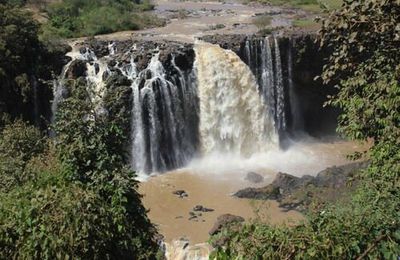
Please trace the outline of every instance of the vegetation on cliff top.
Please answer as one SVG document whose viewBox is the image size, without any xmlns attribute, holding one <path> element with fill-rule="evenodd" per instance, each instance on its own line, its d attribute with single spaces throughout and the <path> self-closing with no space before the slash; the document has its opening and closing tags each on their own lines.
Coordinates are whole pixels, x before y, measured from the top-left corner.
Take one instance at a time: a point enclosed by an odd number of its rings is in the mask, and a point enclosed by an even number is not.
<svg viewBox="0 0 400 260">
<path fill-rule="evenodd" d="M 360 186 L 347 203 L 328 205 L 317 212 L 310 212 L 306 222 L 293 228 L 287 227 L 276 227 L 263 223 L 254 223 L 245 225 L 240 229 L 235 228 L 227 230 L 214 239 L 222 239 L 226 243 L 217 249 L 213 256 L 218 259 L 391 259 L 396 260 L 400 255 L 400 94 L 400 52 L 398 48 L 400 40 L 400 5 L 400 1 L 366 0 L 351 1 L 347 0 L 341 9 L 332 13 L 325 19 L 321 30 L 322 44 L 330 47 L 333 51 L 329 62 L 325 67 L 322 77 L 325 81 L 340 80 L 338 95 L 331 98 L 329 104 L 339 107 L 344 111 L 340 118 L 339 132 L 352 139 L 359 140 L 373 140 L 374 144 L 369 152 L 371 163 L 368 169 L 359 173 Z"/>
</svg>

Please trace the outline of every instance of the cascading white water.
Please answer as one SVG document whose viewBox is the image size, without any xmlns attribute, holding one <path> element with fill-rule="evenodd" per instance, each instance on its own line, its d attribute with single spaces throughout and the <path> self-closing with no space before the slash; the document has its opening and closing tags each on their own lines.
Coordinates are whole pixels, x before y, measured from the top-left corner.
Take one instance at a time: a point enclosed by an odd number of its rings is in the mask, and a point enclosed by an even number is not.
<svg viewBox="0 0 400 260">
<path fill-rule="evenodd" d="M 96 55 L 93 53 L 88 56 L 90 57 L 85 57 L 89 62 L 86 63 L 86 78 L 88 86 L 89 86 L 88 91 L 91 97 L 92 102 L 97 105 L 98 109 L 102 108 L 101 107 L 102 99 L 104 95 L 105 91 L 105 82 L 103 76 L 105 72 L 110 73 L 106 61 L 103 59 L 97 59 Z M 90 54 L 90 51 L 85 52 Z"/>
<path fill-rule="evenodd" d="M 269 110 L 272 116 L 276 114 L 276 96 L 274 84 L 274 76 L 273 63 L 272 54 L 269 37 L 266 37 L 264 41 L 261 42 L 262 49 L 261 50 L 261 60 L 262 58 L 261 67 L 261 87 L 263 95 L 265 101 L 269 106 Z"/>
<path fill-rule="evenodd" d="M 65 83 L 66 75 L 72 63 L 77 60 L 81 60 L 86 62 L 86 80 L 89 86 L 87 89 L 90 95 L 92 102 L 97 106 L 95 111 L 100 112 L 103 110 L 102 105 L 102 100 L 105 90 L 105 83 L 103 76 L 105 72 L 110 72 L 106 62 L 107 56 L 102 59 L 98 59 L 93 51 L 88 48 L 86 48 L 84 52 L 80 51 L 76 43 L 71 45 L 72 49 L 70 53 L 65 54 L 71 58 L 71 59 L 64 67 L 61 74 L 58 78 L 53 81 L 53 99 L 51 108 L 52 112 L 51 122 L 54 123 L 55 122 L 55 118 L 59 104 L 63 99 L 66 94 L 66 89 L 64 83 Z M 107 46 L 109 46 L 110 55 L 115 54 L 115 44 L 111 43 Z"/>
<path fill-rule="evenodd" d="M 247 65 L 233 52 L 229 50 L 225 50 L 216 45 L 205 43 L 199 43 L 195 45 L 196 58 L 195 65 L 197 71 L 198 87 L 198 91 L 200 102 L 200 132 L 201 144 L 203 153 L 218 152 L 249 156 L 254 153 L 261 152 L 269 149 L 277 144 L 277 136 L 272 119 L 266 111 L 259 94 L 257 82 L 254 76 Z"/>
<path fill-rule="evenodd" d="M 279 42 L 276 37 L 267 36 L 262 40 L 257 40 L 247 39 L 245 44 L 244 55 L 246 62 L 254 74 L 259 84 L 260 89 L 265 102 L 268 106 L 268 109 L 272 117 L 274 118 L 275 126 L 279 133 L 284 133 L 287 129 L 287 121 L 288 121 L 286 113 L 287 109 L 287 93 L 285 93 L 285 83 L 283 75 L 282 64 Z"/>
<path fill-rule="evenodd" d="M 131 144 L 132 142 L 131 160 L 132 167 L 137 171 L 146 173 L 159 172 L 182 166 L 191 158 L 196 149 L 195 147 L 196 143 L 191 133 L 191 129 L 196 128 L 196 123 L 192 125 L 193 119 L 190 111 L 193 106 L 193 86 L 181 70 L 176 65 L 174 59 L 172 59 L 172 68 L 176 73 L 174 76 L 168 75 L 159 59 L 159 52 L 152 57 L 152 58 L 146 69 L 137 74 L 134 69 L 134 65 L 131 65 L 133 99 L 131 129 L 132 127 Z"/>
<path fill-rule="evenodd" d="M 277 120 L 276 118 L 277 126 L 278 130 L 286 131 L 286 125 L 285 98 L 284 87 L 283 83 L 282 68 L 281 58 L 279 46 L 277 38 L 274 38 L 275 60 L 275 77 L 276 97 L 277 101 L 276 108 L 277 109 L 276 114 Z"/>
<path fill-rule="evenodd" d="M 133 169 L 140 173 L 161 172 L 185 166 L 199 151 L 204 155 L 216 152 L 240 156 L 247 156 L 268 151 L 277 147 L 279 142 L 277 132 L 286 126 L 284 85 L 280 53 L 277 39 L 268 37 L 256 42 L 246 41 L 244 60 L 250 65 L 248 66 L 232 51 L 225 50 L 216 45 L 201 43 L 195 44 L 195 61 L 193 69 L 184 56 L 172 54 L 164 64 L 159 59 L 159 49 L 152 50 L 153 56 L 145 69 L 139 71 L 135 62 L 136 53 L 141 53 L 135 46 L 121 56 L 117 51 L 115 42 L 107 44 L 108 54 L 98 59 L 93 51 L 88 48 L 79 51 L 76 46 L 68 55 L 72 57 L 72 61 L 66 65 L 59 80 L 55 81 L 53 111 L 54 116 L 65 90 L 63 82 L 70 65 L 76 59 L 83 60 L 86 65 L 86 78 L 93 102 L 101 109 L 102 99 L 106 89 L 105 79 L 117 70 L 124 76 L 132 81 L 131 139 L 131 164 Z M 116 61 L 110 70 L 107 62 L 116 57 Z"/>
</svg>

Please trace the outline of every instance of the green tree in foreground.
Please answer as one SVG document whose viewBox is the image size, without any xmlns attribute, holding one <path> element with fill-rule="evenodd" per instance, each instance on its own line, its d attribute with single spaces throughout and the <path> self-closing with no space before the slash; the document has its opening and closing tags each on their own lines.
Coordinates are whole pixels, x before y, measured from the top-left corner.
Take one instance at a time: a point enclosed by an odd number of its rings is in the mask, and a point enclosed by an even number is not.
<svg viewBox="0 0 400 260">
<path fill-rule="evenodd" d="M 27 167 L 32 174 L 30 180 L 20 184 L 7 192 L 0 192 L 0 259 L 28 258 L 47 259 L 64 258 L 83 259 L 156 259 L 160 250 L 155 240 L 156 230 L 147 218 L 145 209 L 141 203 L 133 173 L 123 164 L 123 153 L 119 147 L 125 138 L 120 129 L 106 113 L 98 113 L 95 105 L 90 102 L 90 95 L 86 91 L 86 81 L 78 81 L 70 86 L 71 96 L 62 102 L 57 117 L 55 146 L 50 144 L 46 151 L 33 157 Z M 33 141 L 29 138 L 18 143 L 21 147 L 29 147 Z"/>
<path fill-rule="evenodd" d="M 319 212 L 310 214 L 306 222 L 295 227 L 275 227 L 261 223 L 255 223 L 243 226 L 241 230 L 235 229 L 227 230 L 221 235 L 227 243 L 222 247 L 218 248 L 213 257 L 220 259 L 389 259 L 397 260 L 400 255 L 400 65 L 400 26 L 400 2 L 393 0 L 345 0 L 341 9 L 332 13 L 323 23 L 321 31 L 321 44 L 331 48 L 333 52 L 322 76 L 325 82 L 340 79 L 339 93 L 331 99 L 329 103 L 342 109 L 343 113 L 339 119 L 339 132 L 350 138 L 363 141 L 368 139 L 374 142 L 369 154 L 371 161 L 370 167 L 359 174 L 361 184 L 349 202 L 327 206 Z"/>
</svg>

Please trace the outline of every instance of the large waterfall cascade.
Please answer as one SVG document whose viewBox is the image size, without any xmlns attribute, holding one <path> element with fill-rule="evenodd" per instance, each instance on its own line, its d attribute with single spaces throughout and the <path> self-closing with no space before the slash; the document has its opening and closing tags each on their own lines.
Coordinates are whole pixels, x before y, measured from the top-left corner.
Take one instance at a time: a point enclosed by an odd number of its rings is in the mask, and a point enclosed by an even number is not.
<svg viewBox="0 0 400 260">
<path fill-rule="evenodd" d="M 269 104 L 263 102 L 258 92 L 258 86 L 255 78 L 248 67 L 233 51 L 225 50 L 218 46 L 207 43 L 200 43 L 195 45 L 196 59 L 195 66 L 197 70 L 198 89 L 200 101 L 200 126 L 201 142 L 203 153 L 217 152 L 238 154 L 246 156 L 267 150 L 277 143 L 277 139 L 273 120 L 266 111 Z"/>
<path fill-rule="evenodd" d="M 235 52 L 207 43 L 197 41 L 194 47 L 195 59 L 192 67 L 184 68 L 177 65 L 176 55 L 183 55 L 171 53 L 167 60 L 160 61 L 160 52 L 157 48 L 151 51 L 152 56 L 145 69 L 139 70 L 135 59 L 136 55 L 142 51 L 133 46 L 123 55 L 124 61 L 118 60 L 118 51 L 115 43 L 108 43 L 108 54 L 98 59 L 92 50 L 73 46 L 73 51 L 68 54 L 72 59 L 65 67 L 59 79 L 54 81 L 54 100 L 51 108 L 54 116 L 58 106 L 66 94 L 64 82 L 71 64 L 76 60 L 84 61 L 86 65 L 85 75 L 92 100 L 101 107 L 105 91 L 107 78 L 117 70 L 131 81 L 132 99 L 130 157 L 132 168 L 141 173 L 161 172 L 185 166 L 195 157 L 215 153 L 246 157 L 278 148 L 279 144 L 278 134 L 287 129 L 287 103 L 293 100 L 287 98 L 278 41 L 275 37 L 267 37 L 261 40 L 250 40 L 245 41 L 243 62 Z M 109 61 L 114 59 L 114 65 L 110 71 Z M 290 54 L 287 64 L 292 62 Z M 292 74 L 291 67 L 288 74 Z"/>
</svg>

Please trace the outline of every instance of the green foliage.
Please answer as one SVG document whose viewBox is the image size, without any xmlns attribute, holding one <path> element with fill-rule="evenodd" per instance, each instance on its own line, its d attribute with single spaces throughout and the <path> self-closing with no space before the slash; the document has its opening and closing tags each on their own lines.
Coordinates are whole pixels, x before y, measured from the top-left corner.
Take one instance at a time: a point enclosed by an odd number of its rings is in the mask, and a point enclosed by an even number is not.
<svg viewBox="0 0 400 260">
<path fill-rule="evenodd" d="M 308 29 L 319 28 L 319 24 L 314 21 L 314 19 L 310 18 L 308 19 L 299 19 L 293 20 L 293 26 L 305 29 Z"/>
<path fill-rule="evenodd" d="M 271 24 L 272 18 L 271 16 L 263 15 L 259 16 L 257 16 L 257 17 L 253 19 L 253 24 L 255 24 L 259 30 L 265 29 L 267 27 Z"/>
<path fill-rule="evenodd" d="M 130 0 L 107 1 L 97 0 L 64 0 L 64 1 L 52 4 L 47 7 L 46 11 L 49 17 L 49 22 L 43 26 L 43 33 L 47 37 L 53 35 L 70 38 L 68 37 L 92 36 L 98 34 L 103 34 L 125 30 L 136 30 L 148 26 L 160 24 L 160 20 L 142 12 L 155 8 L 147 1 L 140 3 L 136 3 Z"/>
<path fill-rule="evenodd" d="M 400 189 L 400 183 L 397 179 L 390 187 L 383 183 L 378 190 L 375 182 L 366 181 L 363 186 L 353 197 L 352 201 L 343 205 L 329 205 L 319 212 L 308 216 L 307 221 L 295 227 L 278 227 L 256 222 L 251 224 L 245 225 L 240 229 L 233 229 L 213 239 L 219 239 L 223 238 L 226 242 L 225 247 L 217 250 L 212 258 L 224 259 L 354 259 L 364 254 L 368 255 L 370 259 L 396 259 L 400 252 L 400 219 L 398 190 Z"/>
<path fill-rule="evenodd" d="M 59 174 L 66 170 L 53 155 L 48 155 L 45 160 L 37 161 L 34 168 L 39 171 L 35 180 L 24 184 L 8 193 L 0 193 L 0 249 L 0 259 L 7 259 L 94 259 L 125 259 L 129 256 L 133 259 L 154 259 L 156 249 L 151 243 L 151 238 L 145 224 L 137 220 L 142 216 L 132 216 L 131 211 L 136 210 L 134 205 L 127 207 L 121 197 L 115 195 L 106 200 L 95 190 L 89 188 L 82 184 L 68 181 Z"/>
<path fill-rule="evenodd" d="M 28 125 L 20 120 L 8 124 L 1 130 L 0 137 L 0 192 L 7 192 L 29 180 L 32 178 L 32 174 L 26 166 L 32 158 L 43 152 L 45 148 L 45 141 L 40 131 L 34 127 Z"/>
<path fill-rule="evenodd" d="M 92 182 L 99 177 L 100 174 L 111 175 L 115 168 L 119 169 L 124 166 L 124 151 L 119 148 L 123 145 L 127 138 L 116 124 L 104 113 L 99 113 L 96 111 L 96 105 L 92 103 L 92 98 L 86 89 L 86 82 L 82 81 L 76 81 L 70 86 L 71 96 L 60 104 L 60 113 L 57 114 L 55 128 L 58 138 L 58 149 L 60 152 L 60 159 L 71 167 L 73 175 L 71 178 L 79 180 L 83 182 Z"/>
<path fill-rule="evenodd" d="M 126 138 L 116 121 L 92 102 L 92 97 L 86 90 L 86 82 L 79 80 L 70 85 L 70 96 L 60 104 L 55 128 L 57 136 L 47 147 L 45 142 L 39 143 L 41 135 L 33 128 L 19 122 L 5 127 L 3 131 L 4 136 L 0 141 L 0 157 L 8 155 L 8 159 L 4 164 L 5 169 L 13 164 L 11 156 L 25 165 L 25 171 L 31 173 L 28 179 L 8 187 L 7 193 L 0 191 L 0 259 L 26 259 L 30 258 L 41 259 L 69 258 L 78 259 L 155 259 L 159 256 L 158 246 L 155 240 L 156 231 L 146 215 L 146 211 L 141 202 L 133 172 L 125 167 L 122 145 Z M 22 170 L 10 168 L 10 173 L 18 176 Z M 117 106 L 112 113 L 119 113 Z M 5 150 L 6 145 L 10 150 Z"/>
<path fill-rule="evenodd" d="M 87 91 L 86 82 L 79 80 L 70 86 L 71 96 L 63 101 L 60 106 L 55 128 L 57 136 L 57 154 L 65 170 L 65 178 L 74 182 L 82 183 L 101 196 L 108 204 L 111 211 L 120 214 L 112 220 L 123 236 L 111 240 L 115 253 L 125 256 L 133 256 L 140 258 L 154 257 L 157 250 L 157 245 L 154 240 L 155 229 L 147 218 L 145 209 L 142 205 L 140 200 L 141 196 L 136 192 L 137 184 L 135 176 L 125 165 L 125 152 L 122 148 L 127 141 L 127 136 L 121 128 L 119 123 L 120 119 L 111 117 L 99 105 L 92 102 L 92 96 Z"/>
<path fill-rule="evenodd" d="M 15 6 L 20 6 L 26 3 L 26 0 L 0 0 L 0 4 Z"/>
<path fill-rule="evenodd" d="M 375 142 L 390 140 L 395 141 L 395 145 L 400 145 L 399 139 L 400 135 L 399 129 L 400 119 L 399 85 L 400 69 L 399 65 L 400 53 L 398 48 L 400 41 L 400 29 L 398 23 L 400 16 L 400 3 L 395 1 L 376 1 L 370 0 L 365 2 L 355 1 L 345 1 L 344 6 L 340 11 L 332 13 L 328 19 L 324 21 L 321 31 L 323 45 L 333 48 L 333 52 L 322 76 L 325 82 L 337 78 L 341 79 L 339 94 L 331 99 L 330 103 L 339 107 L 345 111 L 341 117 L 339 131 L 354 139 L 360 139 L 373 138 Z"/>
</svg>

